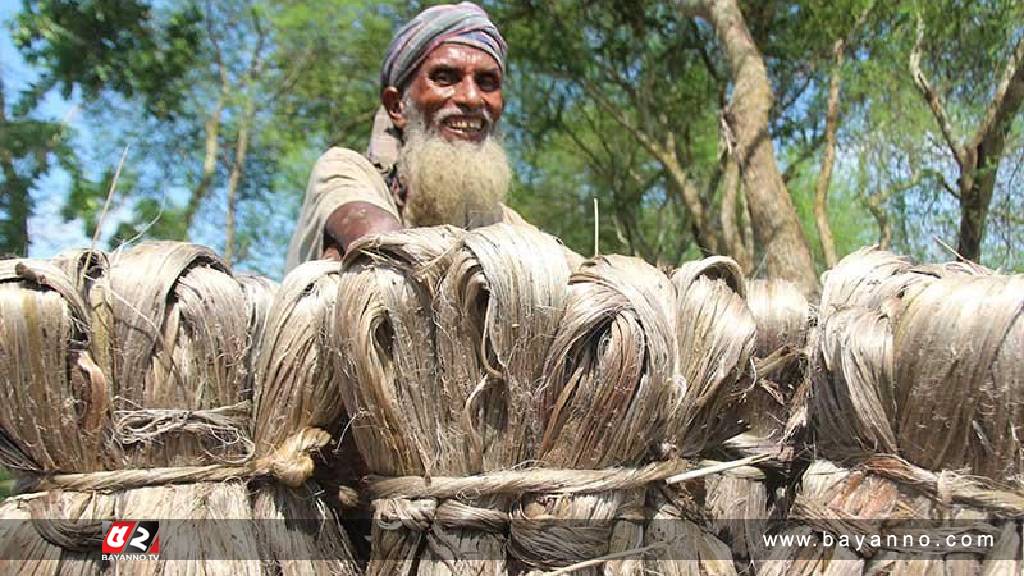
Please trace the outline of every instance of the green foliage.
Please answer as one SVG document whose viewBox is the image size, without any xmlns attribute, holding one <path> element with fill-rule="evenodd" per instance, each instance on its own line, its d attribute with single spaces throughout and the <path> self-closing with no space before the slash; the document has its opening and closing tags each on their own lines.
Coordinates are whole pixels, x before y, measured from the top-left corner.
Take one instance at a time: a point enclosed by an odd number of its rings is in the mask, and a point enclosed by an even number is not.
<svg viewBox="0 0 1024 576">
<path fill-rule="evenodd" d="M 111 168 L 106 171 L 98 181 L 93 181 L 85 178 L 80 174 L 73 175 L 71 186 L 67 201 L 61 209 L 61 216 L 66 223 L 76 219 L 82 219 L 85 235 L 89 237 L 94 236 L 103 211 L 107 206 L 107 199 L 113 187 L 113 195 L 120 198 L 131 198 L 134 183 L 136 179 L 134 174 L 129 172 L 120 174 L 114 187 L 115 169 Z"/>
<path fill-rule="evenodd" d="M 181 238 L 185 232 L 183 227 L 184 221 L 182 215 L 183 209 L 179 207 L 167 206 L 154 197 L 142 197 L 135 203 L 133 213 L 130 219 L 119 224 L 110 240 L 110 247 L 113 248 L 126 243 L 133 243 L 143 238 Z"/>
<path fill-rule="evenodd" d="M 559 1 L 504 8 L 505 35 L 520 57 L 513 63 L 511 91 L 515 106 L 506 113 L 520 154 L 532 177 L 522 179 L 511 203 L 581 253 L 593 253 L 593 198 L 599 199 L 601 250 L 631 253 L 665 265 L 675 265 L 691 250 L 690 222 L 678 188 L 663 163 L 638 141 L 638 132 L 662 143 L 667 133 L 675 135 L 674 153 L 685 165 L 689 176 L 702 190 L 704 204 L 713 205 L 719 173 L 717 137 L 717 82 L 706 64 L 700 31 L 663 4 L 644 4 L 628 10 L 613 3 L 600 3 L 597 7 Z"/>
<path fill-rule="evenodd" d="M 909 68 L 909 55 L 915 43 L 918 14 L 923 24 L 921 68 L 935 88 L 949 116 L 956 140 L 966 143 L 981 124 L 1003 68 L 1017 39 L 1024 33 L 1024 7 L 1018 2 L 1003 0 L 976 2 L 944 0 L 935 2 L 878 3 L 862 34 L 861 50 L 845 74 L 844 98 L 850 105 L 842 136 L 851 153 L 846 160 L 863 172 L 861 179 L 863 197 L 879 197 L 893 227 L 894 248 L 922 259 L 942 259 L 951 257 L 935 238 L 955 246 L 960 213 L 955 195 L 958 173 L 956 163 L 925 100 L 915 87 Z M 1009 218 L 989 218 L 989 237 L 999 237 L 996 247 L 991 243 L 983 244 L 982 261 L 989 266 L 1012 266 L 1014 253 L 1019 253 L 1024 241 L 1021 224 Z M 1004 170 L 998 184 L 994 207 L 1019 194 L 1021 184 L 1018 173 Z M 1010 141 L 1020 143 L 1020 114 Z"/>
<path fill-rule="evenodd" d="M 202 13 L 194 6 L 187 5 L 167 16 L 165 22 L 158 24 L 150 3 L 131 0 L 23 0 L 23 7 L 14 23 L 12 36 L 28 62 L 45 71 L 41 85 L 57 87 L 65 98 L 70 98 L 75 87 L 82 88 L 86 99 L 95 99 L 106 89 L 129 96 L 141 95 L 149 112 L 159 116 L 173 114 L 181 104 L 181 80 L 196 63 Z"/>
<path fill-rule="evenodd" d="M 866 245 L 875 244 L 878 240 L 878 232 L 876 224 L 863 202 L 859 186 L 854 175 L 841 173 L 834 174 L 829 192 L 828 216 L 834 239 L 837 257 L 840 258 Z M 812 240 L 811 246 L 817 273 L 824 272 L 827 268 L 823 250 L 816 227 L 813 207 L 817 175 L 817 166 L 812 166 L 796 172 L 788 187 L 804 232 L 806 237 Z"/>
<path fill-rule="evenodd" d="M 117 223 L 111 244 L 147 237 L 198 239 L 223 250 L 228 178 L 241 132 L 252 134 L 237 196 L 238 231 L 231 244 L 241 265 L 277 275 L 313 161 L 332 143 L 363 150 L 378 101 L 379 64 L 394 29 L 429 2 L 330 0 L 315 4 L 258 0 L 228 3 L 131 0 L 26 0 L 12 24 L 12 38 L 41 79 L 11 106 L 0 141 L 0 151 L 9 150 L 24 198 L 39 176 L 59 164 L 73 174 L 64 219 L 80 218 L 90 237 L 106 199 L 115 159 L 126 143 L 132 147 L 112 202 L 127 219 Z M 681 16 L 675 3 L 647 0 L 627 4 L 611 0 L 507 2 L 484 2 L 510 44 L 503 134 L 516 170 L 516 181 L 508 202 L 525 216 L 584 255 L 594 252 L 594 200 L 599 201 L 599 251 L 632 253 L 667 266 L 698 256 L 692 215 L 683 202 L 678 176 L 639 134 L 665 147 L 696 191 L 713 237 L 720 237 L 724 147 L 720 125 L 733 84 L 717 40 L 707 23 Z M 942 94 L 959 137 L 977 127 L 1014 40 L 1024 33 L 1024 5 L 1011 1 L 743 0 L 740 4 L 753 38 L 763 54 L 775 95 L 771 134 L 796 208 L 820 269 L 824 264 L 812 216 L 813 189 L 821 161 L 827 87 L 835 40 L 846 39 L 837 163 L 830 187 L 829 214 L 839 256 L 879 238 L 880 228 L 868 207 L 876 202 L 891 229 L 894 249 L 931 259 L 944 257 L 932 236 L 954 243 L 959 209 L 948 189 L 955 183 L 956 170 L 927 105 L 915 89 L 907 67 L 918 13 L 925 22 L 922 65 Z M 1020 269 L 1024 229 L 1019 216 L 1020 195 L 1021 121 L 1018 116 L 998 182 L 983 256 L 989 265 Z M 66 127 L 31 115 L 48 91 L 82 95 L 91 141 L 72 150 Z M 203 171 L 212 118 L 218 118 L 213 171 Z M 93 182 L 84 173 L 104 175 Z"/>
<path fill-rule="evenodd" d="M 274 28 L 278 47 L 273 56 L 279 66 L 287 67 L 302 63 L 301 73 L 296 76 L 292 88 L 277 101 L 274 123 L 284 129 L 276 131 L 280 137 L 285 130 L 291 132 L 291 138 L 304 137 L 302 143 L 322 148 L 328 144 L 339 144 L 359 150 L 365 148 L 371 125 L 372 116 L 379 105 L 379 72 L 382 58 L 395 24 L 394 12 L 407 3 L 393 2 L 376 3 L 348 0 L 331 0 L 313 6 L 301 3 L 276 3 L 268 15 Z"/>
<path fill-rule="evenodd" d="M 23 103 L 25 99 L 35 97 L 32 93 L 23 96 L 7 111 L 5 86 L 0 80 L 0 173 L 2 177 L 3 194 L 0 198 L 0 254 L 26 255 L 28 248 L 27 222 L 32 212 L 33 202 L 30 192 L 35 183 L 57 164 L 74 174 L 78 173 L 77 159 L 69 144 L 69 131 L 63 123 L 41 120 L 29 116 L 32 107 Z"/>
</svg>

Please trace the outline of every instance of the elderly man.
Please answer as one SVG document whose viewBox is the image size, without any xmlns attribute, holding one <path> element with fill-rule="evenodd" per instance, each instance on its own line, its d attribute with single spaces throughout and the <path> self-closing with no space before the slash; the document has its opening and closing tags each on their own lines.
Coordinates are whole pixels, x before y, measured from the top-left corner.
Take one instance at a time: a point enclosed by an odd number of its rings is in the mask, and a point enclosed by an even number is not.
<svg viewBox="0 0 1024 576">
<path fill-rule="evenodd" d="M 381 72 L 382 112 L 378 112 L 367 157 L 341 147 L 330 148 L 314 165 L 297 228 L 289 248 L 287 268 L 310 259 L 339 258 L 353 241 L 365 235 L 404 228 L 449 224 L 469 229 L 498 222 L 523 223 L 519 215 L 502 204 L 511 178 L 505 151 L 494 133 L 504 107 L 502 84 L 505 71 L 506 43 L 484 11 L 473 3 L 430 7 L 398 31 L 389 47 Z"/>
</svg>

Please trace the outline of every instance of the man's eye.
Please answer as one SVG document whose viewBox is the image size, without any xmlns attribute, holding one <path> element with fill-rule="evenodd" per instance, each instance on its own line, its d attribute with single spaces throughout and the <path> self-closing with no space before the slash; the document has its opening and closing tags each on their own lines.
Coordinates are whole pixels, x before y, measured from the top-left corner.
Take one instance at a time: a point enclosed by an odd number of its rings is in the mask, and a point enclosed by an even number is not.
<svg viewBox="0 0 1024 576">
<path fill-rule="evenodd" d="M 476 81 L 481 90 L 488 91 L 494 91 L 501 88 L 501 81 L 500 77 L 494 74 L 482 74 L 477 77 Z"/>
<path fill-rule="evenodd" d="M 457 83 L 459 80 L 458 76 L 453 70 L 441 69 L 440 70 L 436 70 L 431 74 L 431 78 L 435 83 L 443 85 L 449 85 Z"/>
</svg>

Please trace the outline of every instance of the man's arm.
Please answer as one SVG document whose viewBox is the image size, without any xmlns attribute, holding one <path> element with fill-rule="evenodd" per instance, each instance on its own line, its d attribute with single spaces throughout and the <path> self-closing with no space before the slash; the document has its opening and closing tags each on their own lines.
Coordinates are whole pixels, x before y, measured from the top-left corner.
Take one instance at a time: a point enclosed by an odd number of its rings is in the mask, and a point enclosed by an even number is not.
<svg viewBox="0 0 1024 576">
<path fill-rule="evenodd" d="M 339 258 L 347 245 L 356 238 L 369 233 L 392 230 L 399 226 L 398 209 L 379 171 L 361 155 L 351 150 L 335 147 L 324 153 L 314 165 L 307 188 L 299 218 L 289 248 L 286 265 L 286 272 L 304 261 L 330 257 Z"/>
<path fill-rule="evenodd" d="M 334 210 L 325 222 L 323 258 L 340 260 L 352 242 L 366 235 L 387 232 L 402 229 L 401 224 L 393 214 L 373 204 L 363 201 L 354 201 L 345 204 Z"/>
</svg>

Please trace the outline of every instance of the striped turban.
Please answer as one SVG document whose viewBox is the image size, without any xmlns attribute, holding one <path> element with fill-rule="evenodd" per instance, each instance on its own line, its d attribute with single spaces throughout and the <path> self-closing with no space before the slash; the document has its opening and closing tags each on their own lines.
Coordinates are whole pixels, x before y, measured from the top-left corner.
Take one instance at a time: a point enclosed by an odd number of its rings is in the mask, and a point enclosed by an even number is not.
<svg viewBox="0 0 1024 576">
<path fill-rule="evenodd" d="M 381 88 L 391 86 L 402 88 L 414 72 L 432 50 L 444 43 L 460 44 L 480 49 L 492 56 L 504 72 L 507 48 L 506 43 L 483 9 L 469 2 L 463 2 L 457 5 L 438 5 L 425 10 L 398 31 L 388 48 L 381 72 Z"/>
</svg>

